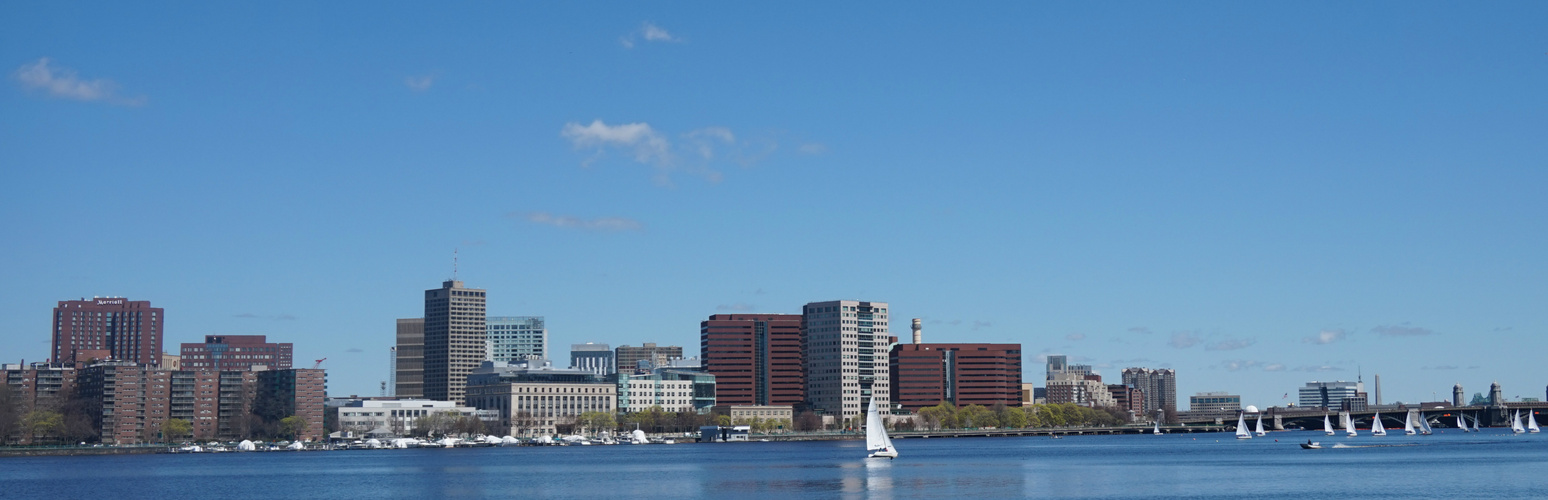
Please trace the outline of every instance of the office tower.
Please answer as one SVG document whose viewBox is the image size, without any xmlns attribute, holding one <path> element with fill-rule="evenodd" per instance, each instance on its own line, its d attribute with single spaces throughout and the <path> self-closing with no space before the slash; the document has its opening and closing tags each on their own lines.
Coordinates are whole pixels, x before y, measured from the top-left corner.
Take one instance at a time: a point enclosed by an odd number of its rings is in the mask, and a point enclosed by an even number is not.
<svg viewBox="0 0 1548 500">
<path fill-rule="evenodd" d="M 235 371 L 250 370 L 256 367 L 271 369 L 292 369 L 293 344 L 289 343 L 268 343 L 264 335 L 207 335 L 203 343 L 181 343 L 180 356 L 182 366 L 192 370 Z"/>
<path fill-rule="evenodd" d="M 961 407 L 972 405 L 992 406 L 997 403 L 1009 406 L 1021 406 L 1023 400 L 1021 388 L 1021 344 L 933 344 L 915 343 L 897 345 L 892 348 L 889 359 L 891 392 L 891 400 L 907 410 L 912 411 L 946 402 Z"/>
<path fill-rule="evenodd" d="M 164 312 L 162 308 L 151 307 L 150 301 L 131 301 L 124 298 L 95 298 L 90 300 L 60 301 L 53 311 L 51 361 L 60 364 L 88 363 L 94 359 L 127 361 L 139 364 L 156 366 L 160 364 L 163 344 Z"/>
<path fill-rule="evenodd" d="M 503 316 L 487 318 L 486 360 L 508 362 L 524 361 L 530 359 L 548 359 L 548 334 L 543 316 Z"/>
<path fill-rule="evenodd" d="M 633 347 L 626 345 L 620 346 L 615 349 L 615 362 L 618 373 L 634 373 L 638 371 L 640 362 L 645 360 L 650 365 L 645 371 L 649 371 L 653 369 L 666 366 L 668 360 L 683 358 L 683 348 L 679 346 L 659 346 L 654 343 L 645 343 L 640 347 Z"/>
<path fill-rule="evenodd" d="M 848 419 L 864 413 L 869 402 L 874 398 L 881 413 L 891 413 L 888 355 L 889 343 L 887 303 L 842 300 L 810 303 L 803 307 L 804 356 L 806 363 L 806 395 L 812 407 L 841 419 Z"/>
<path fill-rule="evenodd" d="M 1347 409 L 1344 403 L 1345 399 L 1357 399 L 1361 401 L 1360 407 L 1364 407 L 1365 393 L 1360 383 L 1343 381 L 1327 382 L 1311 381 L 1298 390 L 1298 406 L 1305 408 L 1313 408 L 1320 407 L 1334 410 Z"/>
<path fill-rule="evenodd" d="M 396 320 L 395 381 L 394 393 L 397 397 L 409 399 L 424 399 L 424 318 L 410 318 Z"/>
<path fill-rule="evenodd" d="M 614 361 L 614 353 L 608 344 L 589 343 L 583 344 L 572 344 L 570 360 L 572 368 L 587 371 L 601 375 L 610 375 L 616 373 Z"/>
<path fill-rule="evenodd" d="M 805 371 L 801 329 L 802 316 L 789 314 L 716 314 L 701 322 L 700 360 L 704 371 L 716 377 L 715 401 L 720 405 L 797 405 L 805 400 Z"/>
<path fill-rule="evenodd" d="M 1148 414 L 1153 414 L 1164 410 L 1176 413 L 1176 380 L 1175 371 L 1170 369 L 1161 369 L 1153 370 L 1145 368 L 1135 367 L 1124 369 L 1122 373 L 1122 383 L 1143 391 L 1144 399 L 1144 411 Z"/>
<path fill-rule="evenodd" d="M 461 281 L 447 280 L 440 289 L 425 290 L 423 394 L 426 399 L 455 402 L 464 405 L 467 376 L 486 358 L 486 290 L 465 288 Z"/>
</svg>

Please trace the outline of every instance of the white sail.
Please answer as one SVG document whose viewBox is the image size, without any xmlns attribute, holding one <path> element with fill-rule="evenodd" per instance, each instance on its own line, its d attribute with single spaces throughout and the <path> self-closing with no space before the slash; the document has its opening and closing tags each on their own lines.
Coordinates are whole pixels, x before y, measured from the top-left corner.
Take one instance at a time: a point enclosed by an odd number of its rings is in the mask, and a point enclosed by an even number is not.
<svg viewBox="0 0 1548 500">
<path fill-rule="evenodd" d="M 1385 436 L 1386 432 L 1380 421 L 1380 415 L 1377 411 L 1373 419 L 1372 425 L 1371 432 L 1373 436 Z"/>
<path fill-rule="evenodd" d="M 893 446 L 885 430 L 885 426 L 876 406 L 874 398 L 869 402 L 866 424 L 868 457 L 874 457 L 897 458 L 897 452 Z"/>
<path fill-rule="evenodd" d="M 1330 436 L 1335 434 L 1335 430 L 1333 428 L 1328 415 L 1326 413 L 1324 416 L 1324 428 L 1325 434 Z"/>
<path fill-rule="evenodd" d="M 1249 439 L 1253 436 L 1247 429 L 1244 416 L 1244 413 L 1239 416 L 1239 420 L 1236 429 L 1236 435 L 1237 439 Z"/>
<path fill-rule="evenodd" d="M 1473 425 L 1472 432 L 1481 432 L 1478 415 L 1473 417 Z"/>
<path fill-rule="evenodd" d="M 1341 419 L 1343 420 L 1344 428 L 1348 437 L 1354 437 L 1358 435 L 1357 431 L 1354 426 L 1352 417 L 1346 413 L 1341 413 Z"/>
<path fill-rule="evenodd" d="M 1528 432 L 1535 433 L 1539 433 L 1540 429 L 1535 418 L 1535 411 L 1529 410 L 1528 413 L 1528 422 L 1526 428 Z"/>
<path fill-rule="evenodd" d="M 1525 429 L 1522 423 L 1520 412 L 1518 409 L 1514 414 L 1512 422 L 1512 431 L 1517 434 L 1524 433 Z"/>
<path fill-rule="evenodd" d="M 1413 435 L 1417 433 L 1413 422 L 1412 413 L 1406 413 L 1405 418 L 1404 435 Z"/>
<path fill-rule="evenodd" d="M 1423 435 L 1431 435 L 1433 431 L 1431 427 L 1428 423 L 1428 419 L 1422 411 L 1419 414 L 1419 432 Z"/>
<path fill-rule="evenodd" d="M 1153 432 L 1154 435 L 1160 435 L 1163 433 L 1162 432 L 1159 427 L 1159 420 L 1155 421 L 1155 426 Z"/>
<path fill-rule="evenodd" d="M 1267 435 L 1263 427 L 1262 418 L 1262 414 L 1260 413 L 1257 418 L 1255 430 L 1255 434 L 1260 437 Z"/>
<path fill-rule="evenodd" d="M 1457 427 L 1464 432 L 1468 432 L 1469 430 L 1463 417 L 1459 412 L 1457 415 Z"/>
</svg>

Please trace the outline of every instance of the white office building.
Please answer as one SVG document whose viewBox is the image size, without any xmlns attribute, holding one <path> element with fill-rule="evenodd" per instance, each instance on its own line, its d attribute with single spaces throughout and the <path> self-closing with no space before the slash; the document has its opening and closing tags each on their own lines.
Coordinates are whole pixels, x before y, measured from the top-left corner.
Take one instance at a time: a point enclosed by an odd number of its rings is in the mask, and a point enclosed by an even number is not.
<svg viewBox="0 0 1548 500">
<path fill-rule="evenodd" d="M 486 361 L 516 362 L 536 358 L 548 359 L 548 337 L 544 317 L 539 316 L 486 317 L 487 338 L 486 343 Z"/>
<path fill-rule="evenodd" d="M 415 421 L 419 418 L 441 413 L 452 413 L 462 416 L 479 416 L 477 408 L 457 406 L 453 401 L 410 400 L 352 400 L 343 402 L 342 406 L 332 408 L 336 413 L 338 430 L 351 432 L 357 435 L 384 435 L 401 436 L 413 434 Z"/>
<path fill-rule="evenodd" d="M 873 397 L 883 413 L 888 413 L 892 407 L 890 399 L 888 303 L 840 300 L 808 303 L 803 309 L 802 330 L 805 338 L 804 355 L 807 364 L 806 381 L 807 396 L 814 407 L 843 420 L 864 414 L 867 405 Z"/>
</svg>

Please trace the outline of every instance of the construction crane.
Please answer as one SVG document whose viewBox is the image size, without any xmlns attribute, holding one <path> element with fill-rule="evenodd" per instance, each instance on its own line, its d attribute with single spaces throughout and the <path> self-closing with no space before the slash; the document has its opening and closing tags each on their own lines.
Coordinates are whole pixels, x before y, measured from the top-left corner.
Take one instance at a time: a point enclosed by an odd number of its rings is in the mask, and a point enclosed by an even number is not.
<svg viewBox="0 0 1548 500">
<path fill-rule="evenodd" d="M 328 358 L 323 358 L 321 359 L 317 359 L 314 364 L 313 369 L 319 369 L 321 364 Z"/>
</svg>

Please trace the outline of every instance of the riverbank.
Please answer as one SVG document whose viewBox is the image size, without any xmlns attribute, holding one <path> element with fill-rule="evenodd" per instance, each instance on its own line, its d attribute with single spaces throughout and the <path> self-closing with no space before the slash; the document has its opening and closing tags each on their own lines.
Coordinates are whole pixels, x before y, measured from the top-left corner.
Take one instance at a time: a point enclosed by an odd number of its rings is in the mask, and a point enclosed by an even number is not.
<svg viewBox="0 0 1548 500">
<path fill-rule="evenodd" d="M 0 457 L 55 456 L 125 455 L 168 453 L 168 447 L 164 445 L 157 445 L 153 446 L 57 446 L 35 447 L 0 447 Z"/>
</svg>

